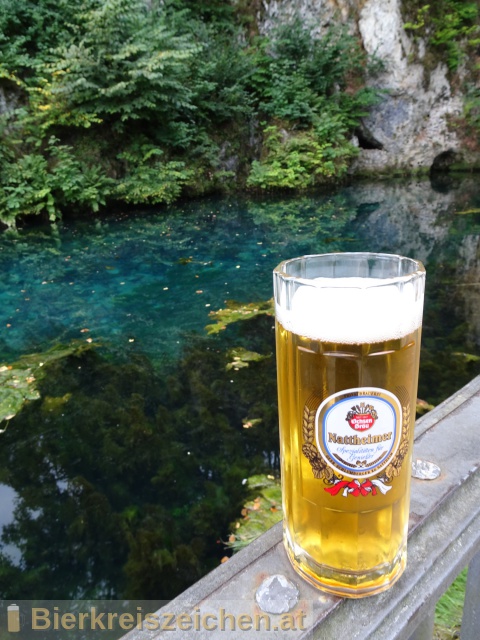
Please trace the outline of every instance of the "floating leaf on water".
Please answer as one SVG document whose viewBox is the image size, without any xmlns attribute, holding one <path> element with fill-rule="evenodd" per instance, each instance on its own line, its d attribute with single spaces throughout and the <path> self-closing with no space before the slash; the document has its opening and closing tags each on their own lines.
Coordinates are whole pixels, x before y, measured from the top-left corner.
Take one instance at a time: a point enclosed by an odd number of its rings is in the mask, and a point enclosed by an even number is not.
<svg viewBox="0 0 480 640">
<path fill-rule="evenodd" d="M 226 308 L 210 312 L 209 315 L 216 323 L 207 325 L 205 328 L 208 334 L 213 334 L 225 329 L 227 325 L 242 320 L 250 319 L 260 315 L 274 315 L 273 299 L 267 301 L 245 304 L 234 301 L 227 301 Z"/>
<path fill-rule="evenodd" d="M 0 388 L 0 421 L 8 420 L 15 416 L 22 407 L 25 401 L 24 395 L 19 390 L 10 388 Z"/>
<path fill-rule="evenodd" d="M 20 411 L 26 402 L 39 399 L 40 395 L 36 385 L 45 374 L 45 368 L 48 364 L 71 355 L 80 353 L 90 348 L 82 342 L 73 340 L 70 345 L 58 345 L 43 353 L 32 354 L 23 356 L 13 365 L 0 365 L 0 421 L 11 419 Z M 6 430 L 2 429 L 0 433 Z"/>
<path fill-rule="evenodd" d="M 252 419 L 248 418 L 244 418 L 242 421 L 243 428 L 248 429 L 253 427 L 261 423 L 262 422 L 262 418 L 254 418 Z"/>
<path fill-rule="evenodd" d="M 228 371 L 232 369 L 235 370 L 242 368 L 248 367 L 251 362 L 258 362 L 266 359 L 270 357 L 270 354 L 264 355 L 251 351 L 238 347 L 240 348 L 235 348 L 229 351 L 227 355 L 231 360 L 226 366 L 226 370 Z"/>
</svg>

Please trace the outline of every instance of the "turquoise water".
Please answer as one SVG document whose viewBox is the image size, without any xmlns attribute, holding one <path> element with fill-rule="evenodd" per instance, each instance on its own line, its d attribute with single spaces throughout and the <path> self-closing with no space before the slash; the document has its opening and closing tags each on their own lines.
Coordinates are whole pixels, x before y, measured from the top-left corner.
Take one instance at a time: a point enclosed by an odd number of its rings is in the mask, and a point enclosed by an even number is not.
<svg viewBox="0 0 480 640">
<path fill-rule="evenodd" d="M 355 206 L 344 205 L 345 196 L 340 194 L 318 200 L 313 198 L 275 200 L 259 202 L 219 200 L 213 199 L 170 208 L 165 212 L 120 216 L 94 222 L 61 224 L 57 229 L 30 229 L 4 235 L 0 240 L 0 266 L 3 276 L 0 289 L 3 357 L 10 357 L 42 349 L 52 343 L 86 336 L 114 348 L 145 352 L 158 363 L 177 352 L 177 347 L 190 331 L 201 331 L 209 321 L 209 312 L 222 307 L 229 298 L 243 302 L 271 298 L 271 273 L 275 265 L 286 256 L 299 253 L 361 247 L 363 242 L 348 225 L 356 214 Z"/>
<path fill-rule="evenodd" d="M 207 336 L 205 326 L 213 321 L 209 314 L 232 300 L 246 303 L 267 300 L 272 296 L 272 269 L 283 259 L 303 254 L 333 251 L 381 251 L 404 254 L 424 261 L 428 272 L 419 396 L 428 403 L 438 403 L 480 372 L 480 192 L 476 180 L 467 177 L 433 185 L 427 180 L 402 183 L 362 183 L 315 196 L 250 199 L 211 198 L 154 211 L 64 222 L 56 227 L 38 226 L 0 235 L 0 362 L 7 365 L 22 356 L 78 340 L 94 348 L 53 364 L 39 386 L 40 399 L 28 403 L 0 436 L 0 524 L 3 528 L 0 559 L 0 594 L 2 598 L 103 597 L 169 598 L 219 563 L 230 522 L 238 515 L 245 493 L 243 479 L 254 473 L 278 473 L 278 457 L 272 319 L 266 316 L 233 326 L 216 336 Z M 241 346 L 261 354 L 261 359 L 237 373 L 228 366 L 233 348 Z M 256 428 L 242 429 L 245 418 L 258 420 Z"/>
<path fill-rule="evenodd" d="M 221 308 L 230 299 L 246 302 L 271 298 L 271 271 L 283 258 L 308 253 L 365 250 L 403 253 L 420 259 L 433 269 L 447 261 L 460 281 L 468 275 L 476 248 L 468 246 L 468 239 L 478 231 L 478 214 L 458 214 L 459 209 L 474 208 L 479 197 L 474 181 L 440 194 L 425 181 L 400 185 L 368 185 L 347 188 L 325 196 L 248 201 L 210 199 L 162 211 L 83 222 L 61 224 L 56 228 L 32 228 L 4 234 L 0 239 L 0 288 L 1 358 L 6 360 L 75 338 L 90 339 L 116 350 L 145 353 L 157 363 L 173 357 L 190 332 L 201 332 L 210 321 L 209 312 Z M 462 262 L 464 252 L 474 252 Z"/>
</svg>

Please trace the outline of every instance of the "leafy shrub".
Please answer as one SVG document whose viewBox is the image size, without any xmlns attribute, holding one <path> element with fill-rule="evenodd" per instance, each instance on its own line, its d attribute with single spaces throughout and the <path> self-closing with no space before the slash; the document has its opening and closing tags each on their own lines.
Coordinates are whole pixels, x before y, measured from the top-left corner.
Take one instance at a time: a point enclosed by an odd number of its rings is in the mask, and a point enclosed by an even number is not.
<svg viewBox="0 0 480 640">
<path fill-rule="evenodd" d="M 166 25 L 161 12 L 150 7 L 142 0 L 109 0 L 85 13 L 81 27 L 69 43 L 59 48 L 55 60 L 45 67 L 50 76 L 48 88 L 43 91 L 45 102 L 38 107 L 45 112 L 51 112 L 74 109 L 82 113 L 108 119 L 114 117 L 123 122 L 147 117 L 154 111 L 157 118 L 164 117 L 168 119 L 192 109 L 190 86 L 187 61 L 194 55 L 199 53 L 199 47 L 189 38 L 173 34 Z"/>
<path fill-rule="evenodd" d="M 479 26 L 475 23 L 478 16 L 478 5 L 473 2 L 465 2 L 461 0 L 445 0 L 446 12 L 433 20 L 435 31 L 431 39 L 432 44 L 438 47 L 445 47 L 447 54 L 447 63 L 449 68 L 454 71 L 459 67 L 463 57 L 462 47 L 460 41 L 464 39 L 470 39 L 470 44 L 476 46 L 480 43 L 480 39 L 471 39 L 476 33 L 477 37 L 480 33 Z"/>
<path fill-rule="evenodd" d="M 367 60 L 355 40 L 342 29 L 333 29 L 319 39 L 297 19 L 272 34 L 249 43 L 235 23 L 234 3 L 178 0 L 83 0 L 77 8 L 66 0 L 40 0 L 36 2 L 0 0 L 9 12 L 0 16 L 0 80 L 16 97 L 18 107 L 3 117 L 3 150 L 0 155 L 0 219 L 13 226 L 16 216 L 46 214 L 52 221 L 71 207 L 96 210 L 110 199 L 137 204 L 169 203 L 186 193 L 200 194 L 215 189 L 226 189 L 236 181 L 248 179 L 249 186 L 267 188 L 302 188 L 342 177 L 355 151 L 348 138 L 377 95 L 362 86 Z M 265 121 L 265 145 L 259 161 L 256 146 L 260 121 Z M 288 135 L 278 137 L 278 122 Z"/>
<path fill-rule="evenodd" d="M 358 81 L 365 73 L 367 59 L 354 39 L 343 29 L 332 29 L 322 38 L 315 38 L 297 19 L 283 26 L 274 34 L 272 41 L 264 44 L 260 51 L 262 70 L 254 76 L 255 88 L 259 96 L 259 109 L 275 121 L 281 121 L 284 134 L 274 123 L 264 130 L 264 145 L 262 159 L 253 162 L 247 184 L 253 187 L 302 189 L 343 176 L 348 168 L 348 162 L 358 152 L 349 140 L 353 131 L 370 106 L 378 101 L 378 93 L 363 87 Z"/>
<path fill-rule="evenodd" d="M 322 183 L 333 177 L 339 177 L 344 174 L 348 166 L 346 160 L 356 155 L 356 148 L 345 140 L 342 146 L 336 147 L 318 135 L 314 129 L 306 131 L 290 132 L 281 129 L 277 126 L 271 125 L 264 130 L 265 137 L 264 141 L 265 159 L 252 162 L 252 169 L 247 182 L 248 186 L 266 189 L 274 188 L 299 189 L 307 189 Z"/>
<path fill-rule="evenodd" d="M 417 9 L 415 21 L 405 22 L 404 28 L 415 33 L 421 33 L 430 45 L 440 52 L 444 52 L 448 68 L 453 72 L 457 70 L 462 62 L 466 59 L 468 50 L 479 45 L 480 26 L 478 22 L 479 12 L 477 2 L 466 2 L 462 0 L 442 0 L 438 2 L 423 5 Z"/>
<path fill-rule="evenodd" d="M 35 151 L 21 155 L 16 159 L 11 156 L 9 161 L 0 164 L 0 210 L 2 222 L 8 226 L 15 226 L 16 216 L 46 214 L 51 221 L 61 216 L 61 211 L 64 206 L 85 208 L 96 211 L 105 203 L 112 182 L 103 175 L 100 167 L 87 165 L 77 159 L 72 148 L 66 145 L 59 145 L 57 138 L 51 137 L 44 153 Z"/>
<path fill-rule="evenodd" d="M 120 154 L 119 159 L 128 162 L 128 169 L 124 178 L 117 183 L 116 192 L 119 199 L 136 204 L 156 204 L 172 202 L 181 195 L 183 185 L 191 178 L 191 171 L 185 170 L 185 163 L 178 161 L 169 161 L 165 162 L 160 159 L 163 154 L 161 149 L 145 145 L 139 150 L 135 148 Z"/>
<path fill-rule="evenodd" d="M 0 0 L 0 57 L 4 65 L 14 68 L 17 74 L 30 76 L 35 69 L 42 65 L 44 60 L 50 56 L 50 51 L 64 43 L 69 41 L 78 23 L 77 16 L 79 11 L 93 0 L 82 0 L 79 6 L 74 6 L 67 0 L 39 0 L 35 2 L 28 0 Z"/>
</svg>

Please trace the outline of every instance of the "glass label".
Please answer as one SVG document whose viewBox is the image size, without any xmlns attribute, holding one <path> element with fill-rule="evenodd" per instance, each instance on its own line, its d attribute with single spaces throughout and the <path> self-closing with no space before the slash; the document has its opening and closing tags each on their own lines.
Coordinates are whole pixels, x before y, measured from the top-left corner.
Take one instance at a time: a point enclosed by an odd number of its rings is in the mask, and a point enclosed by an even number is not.
<svg viewBox="0 0 480 640">
<path fill-rule="evenodd" d="M 344 390 L 331 395 L 321 403 L 317 410 L 315 420 L 316 444 L 319 452 L 323 459 L 338 475 L 352 477 L 372 477 L 387 467 L 394 457 L 398 449 L 402 433 L 402 408 L 396 396 L 383 389 L 372 387 L 362 387 Z"/>
</svg>

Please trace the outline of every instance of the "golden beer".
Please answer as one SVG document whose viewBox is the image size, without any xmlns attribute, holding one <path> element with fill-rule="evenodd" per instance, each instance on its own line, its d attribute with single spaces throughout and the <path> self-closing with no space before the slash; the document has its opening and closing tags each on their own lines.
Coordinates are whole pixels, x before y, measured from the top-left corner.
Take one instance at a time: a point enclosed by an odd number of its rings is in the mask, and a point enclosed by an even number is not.
<svg viewBox="0 0 480 640">
<path fill-rule="evenodd" d="M 413 431 L 415 415 L 424 279 L 424 269 L 417 261 L 383 254 L 326 254 L 285 261 L 275 271 L 277 361 L 285 543 L 289 557 L 297 571 L 320 588 L 342 596 L 357 597 L 377 593 L 389 587 L 401 574 L 405 566 Z"/>
</svg>

